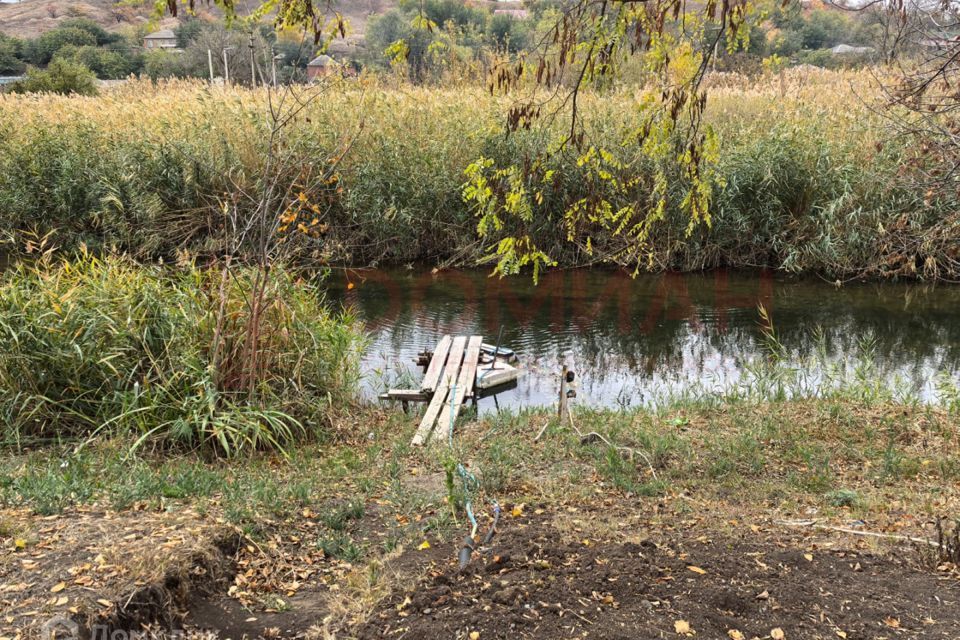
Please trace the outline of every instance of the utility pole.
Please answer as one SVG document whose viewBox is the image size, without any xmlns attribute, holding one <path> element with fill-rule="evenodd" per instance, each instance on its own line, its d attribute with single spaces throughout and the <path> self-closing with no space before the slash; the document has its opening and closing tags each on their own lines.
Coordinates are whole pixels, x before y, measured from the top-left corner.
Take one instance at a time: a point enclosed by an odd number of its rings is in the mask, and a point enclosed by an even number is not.
<svg viewBox="0 0 960 640">
<path fill-rule="evenodd" d="M 210 83 L 213 84 L 214 82 L 214 71 L 212 59 L 212 51 L 208 47 L 208 63 L 210 79 Z"/>
<path fill-rule="evenodd" d="M 254 39 L 253 32 L 251 29 L 249 40 L 250 55 L 251 69 L 251 77 L 252 87 L 256 88 L 257 84 L 256 77 L 256 65 L 254 51 Z"/>
<path fill-rule="evenodd" d="M 228 63 L 228 57 L 227 53 L 234 47 L 225 47 L 223 50 L 224 72 L 224 82 L 225 86 L 229 86 L 230 82 Z"/>
</svg>

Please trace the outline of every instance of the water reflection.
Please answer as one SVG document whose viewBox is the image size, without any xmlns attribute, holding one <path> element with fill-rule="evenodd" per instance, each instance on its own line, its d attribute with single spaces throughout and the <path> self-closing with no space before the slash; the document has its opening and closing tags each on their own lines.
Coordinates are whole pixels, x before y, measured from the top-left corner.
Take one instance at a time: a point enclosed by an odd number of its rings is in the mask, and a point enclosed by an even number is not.
<svg viewBox="0 0 960 640">
<path fill-rule="evenodd" d="M 740 380 L 745 363 L 762 356 L 764 339 L 757 306 L 768 309 L 790 362 L 820 356 L 825 366 L 856 366 L 847 360 L 860 353 L 864 340 L 870 338 L 877 372 L 891 380 L 899 377 L 912 390 L 930 399 L 936 371 L 956 372 L 960 350 L 960 288 L 884 283 L 846 285 L 840 289 L 819 281 L 776 278 L 769 273 L 669 274 L 631 278 L 624 273 L 592 270 L 555 271 L 547 274 L 536 287 L 529 278 L 496 279 L 484 271 L 375 270 L 342 274 L 329 283 L 331 301 L 353 306 L 364 320 L 373 340 L 364 360 L 365 369 L 378 375 L 367 377 L 367 393 L 375 391 L 379 375 L 393 381 L 405 371 L 417 372 L 413 362 L 418 352 L 433 346 L 444 333 L 481 334 L 492 343 L 503 326 L 503 343 L 517 351 L 527 371 L 517 388 L 500 396 L 500 405 L 537 405 L 555 402 L 557 362 L 564 351 L 571 350 L 581 376 L 580 401 L 603 406 L 632 405 L 693 386 L 720 390 Z"/>
</svg>

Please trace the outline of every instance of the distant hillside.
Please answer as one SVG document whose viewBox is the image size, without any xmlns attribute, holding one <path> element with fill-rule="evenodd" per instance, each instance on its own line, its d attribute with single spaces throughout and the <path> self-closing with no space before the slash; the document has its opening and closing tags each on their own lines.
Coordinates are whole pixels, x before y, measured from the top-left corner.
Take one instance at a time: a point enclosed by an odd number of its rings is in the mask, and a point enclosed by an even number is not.
<svg viewBox="0 0 960 640">
<path fill-rule="evenodd" d="M 62 20 L 79 17 L 89 18 L 110 31 L 116 31 L 147 24 L 149 20 L 150 8 L 146 5 L 139 7 L 123 6 L 111 0 L 77 0 L 73 1 L 53 0 L 22 0 L 21 2 L 0 4 L 0 30 L 8 35 L 23 38 L 32 38 L 57 26 Z"/>
<path fill-rule="evenodd" d="M 113 0 L 23 0 L 17 3 L 0 3 L 0 31 L 8 35 L 23 38 L 31 38 L 56 27 L 62 20 L 79 17 L 85 17 L 112 31 L 120 31 L 148 25 L 160 28 L 171 28 L 176 25 L 176 19 L 166 17 L 158 23 L 151 25 L 152 2 L 145 2 L 138 6 L 132 6 Z M 386 11 L 396 5 L 395 0 L 342 0 L 336 7 L 349 21 L 354 39 L 363 34 L 369 17 Z M 198 15 L 217 19 L 221 12 L 213 6 L 206 6 L 198 3 Z M 236 3 L 240 12 L 256 6 L 255 0 L 240 0 Z"/>
</svg>

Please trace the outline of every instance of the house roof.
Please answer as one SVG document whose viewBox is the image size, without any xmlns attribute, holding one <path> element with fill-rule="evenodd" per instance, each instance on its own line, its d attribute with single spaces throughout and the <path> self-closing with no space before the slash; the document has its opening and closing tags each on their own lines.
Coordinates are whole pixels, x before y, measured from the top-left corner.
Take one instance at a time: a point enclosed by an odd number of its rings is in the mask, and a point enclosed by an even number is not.
<svg viewBox="0 0 960 640">
<path fill-rule="evenodd" d="M 529 15 L 528 11 L 524 9 L 495 9 L 493 13 L 496 15 L 507 15 L 514 18 L 519 19 L 526 19 Z"/>
<path fill-rule="evenodd" d="M 874 48 L 870 47 L 853 46 L 845 44 L 839 44 L 829 50 L 834 54 L 865 54 L 874 52 Z"/>
<path fill-rule="evenodd" d="M 333 62 L 333 58 L 325 54 L 321 54 L 309 62 L 307 66 L 310 67 L 325 67 L 329 65 Z"/>
<path fill-rule="evenodd" d="M 176 35 L 173 30 L 169 29 L 162 29 L 147 35 L 144 39 L 175 39 Z"/>
</svg>

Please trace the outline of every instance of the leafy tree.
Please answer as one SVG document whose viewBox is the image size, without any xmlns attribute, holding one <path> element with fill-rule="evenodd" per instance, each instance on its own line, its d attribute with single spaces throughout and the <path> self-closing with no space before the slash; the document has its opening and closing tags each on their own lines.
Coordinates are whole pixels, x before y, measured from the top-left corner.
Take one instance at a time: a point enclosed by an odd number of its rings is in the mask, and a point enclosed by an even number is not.
<svg viewBox="0 0 960 640">
<path fill-rule="evenodd" d="M 470 27 L 482 31 L 486 25 L 488 13 L 481 9 L 470 6 L 459 0 L 402 0 L 400 6 L 408 15 L 415 14 L 421 14 L 436 25 L 441 27 L 451 22 L 459 28 Z"/>
<path fill-rule="evenodd" d="M 851 35 L 853 30 L 849 20 L 844 16 L 835 11 L 817 10 L 810 13 L 804 20 L 800 32 L 802 39 L 802 45 L 804 49 L 818 49 L 829 48 L 841 43 Z"/>
<path fill-rule="evenodd" d="M 183 49 L 193 42 L 202 32 L 205 26 L 202 20 L 195 18 L 189 18 L 180 23 L 174 30 L 177 40 L 177 47 Z"/>
<path fill-rule="evenodd" d="M 0 33 L 0 75 L 19 75 L 25 70 L 26 66 L 20 57 L 22 48 L 22 42 L 18 39 Z"/>
<path fill-rule="evenodd" d="M 64 27 L 45 32 L 35 39 L 27 41 L 23 48 L 23 55 L 25 60 L 37 66 L 43 66 L 49 63 L 60 49 L 69 45 L 78 46 L 97 46 L 97 37 L 89 31 L 78 27 Z"/>
<path fill-rule="evenodd" d="M 800 51 L 803 47 L 803 36 L 799 31 L 787 30 L 776 30 L 771 36 L 767 48 L 770 54 L 786 57 L 792 56 Z"/>
<path fill-rule="evenodd" d="M 411 17 L 398 9 L 393 9 L 377 17 L 371 19 L 367 25 L 366 42 L 374 64 L 384 66 L 391 60 L 403 59 L 410 67 L 412 77 L 416 80 L 422 80 L 428 65 L 428 50 L 434 39 L 434 32 L 426 29 L 415 29 L 411 23 Z"/>
<path fill-rule="evenodd" d="M 530 28 L 526 21 L 516 19 L 508 15 L 501 14 L 492 16 L 487 31 L 490 39 L 499 49 L 506 49 L 512 52 L 520 52 L 528 49 L 531 43 Z"/>
<path fill-rule="evenodd" d="M 545 91 L 514 91 L 515 103 L 506 116 L 508 132 L 539 127 L 548 139 L 523 165 L 497 166 L 493 159 L 480 158 L 468 168 L 464 198 L 473 203 L 479 219 L 478 232 L 494 249 L 499 273 L 510 273 L 531 264 L 535 273 L 553 260 L 532 242 L 529 228 L 545 222 L 564 225 L 568 238 L 592 254 L 591 235 L 600 230 L 623 239 L 623 249 L 607 257 L 638 265 L 651 255 L 646 244 L 653 228 L 673 210 L 688 218 L 690 234 L 697 225 L 711 223 L 708 205 L 716 183 L 717 139 L 703 123 L 707 97 L 701 86 L 721 34 L 732 49 L 746 38 L 754 9 L 749 0 L 714 0 L 691 4 L 683 0 L 567 0 L 557 5 L 557 20 L 538 41 L 534 54 L 504 61 L 491 72 L 491 89 L 506 92 L 538 85 Z M 630 57 L 640 57 L 647 77 L 657 83 L 657 90 L 647 94 L 641 102 L 634 125 L 622 131 L 622 144 L 597 149 L 585 127 L 578 94 L 585 88 L 610 86 Z M 423 69 L 440 48 L 452 48 L 448 32 L 438 39 L 441 25 L 429 17 L 431 0 L 420 1 L 413 22 L 393 10 L 367 25 L 373 47 L 383 46 L 392 60 L 409 62 L 414 80 L 423 77 Z M 345 35 L 345 24 L 333 0 L 264 0 L 254 14 L 272 10 L 278 28 L 309 29 L 317 43 L 336 33 Z M 550 221 L 543 207 L 556 173 L 554 166 L 560 162 L 575 162 L 584 172 L 577 198 L 567 203 L 563 221 Z M 642 161 L 658 168 L 650 184 L 640 184 L 632 168 Z M 236 4 L 227 0 L 215 0 L 229 19 L 236 16 Z M 166 5 L 175 14 L 177 2 Z"/>
<path fill-rule="evenodd" d="M 121 79 L 137 71 L 142 63 L 142 56 L 129 53 L 125 54 L 117 51 L 90 46 L 77 47 L 70 45 L 60 49 L 53 59 L 66 59 L 80 64 L 93 71 L 98 78 L 105 79 Z"/>
<path fill-rule="evenodd" d="M 75 94 L 90 96 L 97 94 L 96 77 L 93 72 L 82 65 L 70 60 L 54 59 L 44 71 L 35 68 L 29 69 L 25 78 L 13 84 L 11 90 L 16 93 L 42 93 Z"/>
<path fill-rule="evenodd" d="M 186 67 L 181 53 L 160 49 L 155 49 L 144 52 L 143 72 L 146 76 L 155 81 L 164 78 L 185 78 L 195 74 L 191 73 Z"/>
<path fill-rule="evenodd" d="M 124 40 L 119 34 L 111 33 L 92 20 L 85 18 L 70 18 L 59 23 L 58 29 L 78 29 L 89 33 L 95 37 L 97 46 L 106 46 L 120 43 Z"/>
</svg>

